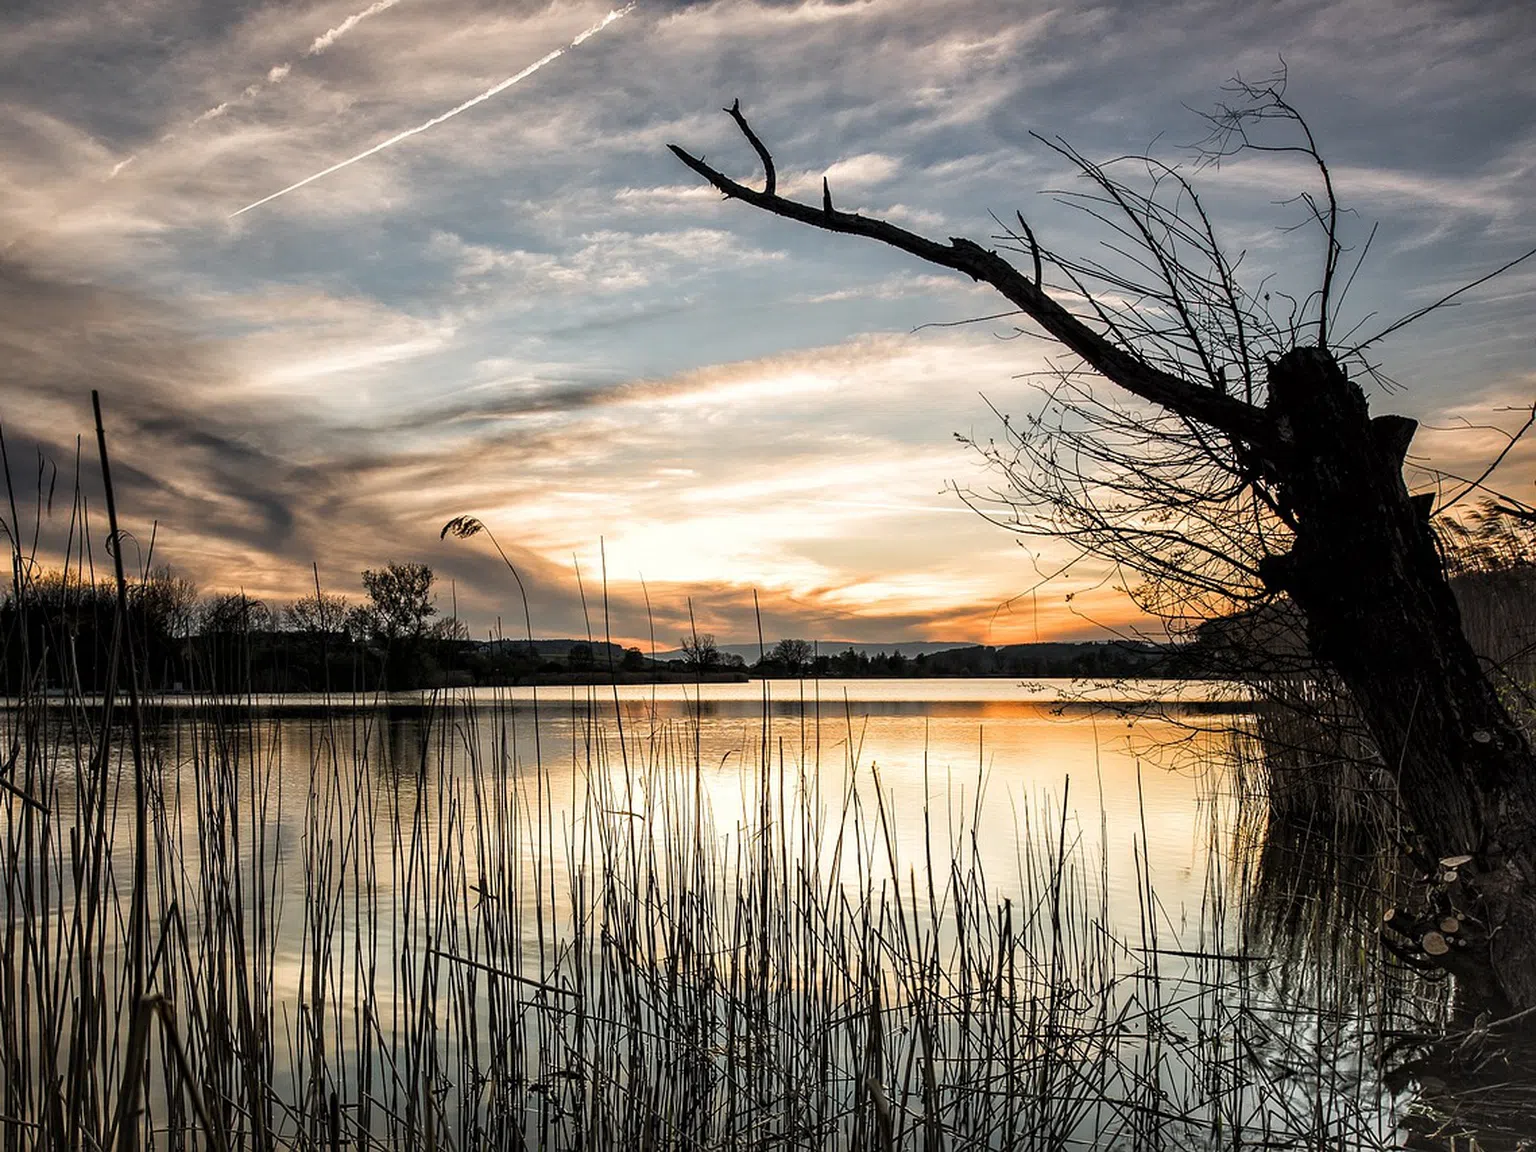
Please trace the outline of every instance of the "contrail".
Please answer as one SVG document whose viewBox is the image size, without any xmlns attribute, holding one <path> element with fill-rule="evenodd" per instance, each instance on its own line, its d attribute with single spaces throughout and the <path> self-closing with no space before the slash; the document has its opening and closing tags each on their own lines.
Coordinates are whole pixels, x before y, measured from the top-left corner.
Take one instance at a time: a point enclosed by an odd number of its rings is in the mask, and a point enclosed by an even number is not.
<svg viewBox="0 0 1536 1152">
<path fill-rule="evenodd" d="M 346 18 L 341 24 L 329 30 L 314 40 L 306 52 L 306 56 L 314 56 L 322 53 L 359 23 L 394 6 L 400 0 L 378 0 L 367 8 Z"/>
<path fill-rule="evenodd" d="M 401 132 L 353 156 L 254 202 L 228 215 L 231 219 L 369 157 L 402 141 L 436 126 L 489 99 L 531 75 L 582 43 L 634 9 L 637 5 L 633 1 L 623 8 L 610 11 L 601 21 L 581 33 L 566 46 L 552 51 L 521 71 L 453 108 L 417 126 Z"/>
<path fill-rule="evenodd" d="M 224 115 L 229 108 L 253 99 L 265 88 L 282 83 L 292 71 L 292 62 L 284 62 L 270 68 L 263 81 L 251 83 L 237 96 L 209 108 L 195 118 L 192 122 L 194 126 Z M 361 22 L 395 6 L 401 0 L 377 0 L 367 8 L 345 18 L 342 23 L 318 36 L 304 53 L 307 58 L 321 55 Z"/>
<path fill-rule="evenodd" d="M 269 68 L 264 80 L 251 83 L 239 94 L 206 109 L 189 123 L 192 128 L 223 116 L 230 108 L 242 105 L 258 96 L 264 88 L 281 84 L 292 71 L 292 62 L 284 62 Z M 377 0 L 367 8 L 349 16 L 339 25 L 318 36 L 304 53 L 307 58 L 322 54 L 361 22 L 396 5 L 401 0 Z M 138 156 L 134 154 L 114 166 L 106 178 L 112 179 Z M 159 144 L 169 143 L 176 138 L 176 133 L 167 133 L 160 138 Z"/>
</svg>

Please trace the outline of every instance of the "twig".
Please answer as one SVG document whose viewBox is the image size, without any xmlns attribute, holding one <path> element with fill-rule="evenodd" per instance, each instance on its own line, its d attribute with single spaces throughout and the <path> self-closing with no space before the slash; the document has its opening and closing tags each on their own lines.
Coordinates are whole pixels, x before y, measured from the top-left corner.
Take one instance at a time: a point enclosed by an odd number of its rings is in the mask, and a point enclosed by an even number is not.
<svg viewBox="0 0 1536 1152">
<path fill-rule="evenodd" d="M 1526 252 L 1487 274 L 1449 293 L 1433 303 L 1403 317 L 1372 337 L 1348 350 L 1344 355 L 1353 355 L 1439 308 L 1457 297 L 1511 269 L 1536 254 L 1536 247 Z"/>
<path fill-rule="evenodd" d="M 774 163 L 770 152 L 750 126 L 740 109 L 739 98 L 734 100 L 732 106 L 725 110 L 732 118 L 757 153 L 764 167 L 765 179 L 764 195 L 774 196 L 776 188 L 776 173 Z M 828 193 L 828 209 L 830 212 L 830 194 Z"/>
</svg>

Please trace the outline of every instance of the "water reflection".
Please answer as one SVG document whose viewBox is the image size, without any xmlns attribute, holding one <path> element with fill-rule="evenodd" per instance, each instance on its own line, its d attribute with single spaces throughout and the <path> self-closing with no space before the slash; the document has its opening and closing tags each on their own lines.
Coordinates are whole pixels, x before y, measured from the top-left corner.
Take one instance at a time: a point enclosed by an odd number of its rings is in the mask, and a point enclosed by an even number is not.
<svg viewBox="0 0 1536 1152">
<path fill-rule="evenodd" d="M 222 1027 L 272 1030 L 262 1075 L 299 1116 L 320 1117 L 330 1093 L 347 1102 L 349 1132 L 415 1138 L 426 1098 L 463 1145 L 590 1146 L 605 1123 L 636 1137 L 603 1109 L 639 1099 L 677 1130 L 651 1143 L 719 1143 L 738 1121 L 781 1141 L 869 1147 L 881 1124 L 926 1116 L 984 1147 L 1057 1146 L 1134 1129 L 1131 1147 L 1200 1143 L 1210 1134 L 1350 1133 L 1351 1147 L 1391 1141 L 1403 1096 L 1375 1074 L 1373 1041 L 1409 997 L 1377 979 L 1354 928 L 1318 934 L 1299 897 L 1313 862 L 1287 872 L 1239 819 L 1225 773 L 1226 732 L 1241 717 L 1174 694 L 1151 707 L 1120 693 L 1093 705 L 999 681 L 873 681 L 815 685 L 583 688 L 365 700 L 262 700 L 242 709 L 169 701 L 155 713 L 158 927 L 183 924 L 198 957 L 218 956 L 260 992 Z M 211 1021 L 247 993 L 187 962 L 176 994 Z M 1340 1095 L 1315 1057 L 1325 1047 L 1350 1074 Z M 63 782 L 50 795 L 55 820 L 77 816 Z M 126 820 L 111 843 L 117 876 L 126 876 Z M 1353 980 L 1335 957 L 1351 950 L 1362 977 Z M 105 949 L 102 964 L 120 975 L 120 953 Z M 1173 744 L 1171 768 L 1147 753 Z"/>
</svg>

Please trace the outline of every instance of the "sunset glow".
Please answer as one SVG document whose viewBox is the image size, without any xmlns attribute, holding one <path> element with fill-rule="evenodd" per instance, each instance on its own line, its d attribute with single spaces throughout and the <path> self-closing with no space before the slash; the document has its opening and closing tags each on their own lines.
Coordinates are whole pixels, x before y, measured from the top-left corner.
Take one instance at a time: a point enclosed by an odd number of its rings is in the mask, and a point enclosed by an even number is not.
<svg viewBox="0 0 1536 1152">
<path fill-rule="evenodd" d="M 1050 196 L 1070 175 L 1028 132 L 1062 136 L 1089 157 L 1155 150 L 1178 163 L 1228 76 L 1270 74 L 1282 56 L 1347 207 L 1356 244 L 1380 226 L 1344 309 L 1372 331 L 1532 246 L 1536 108 L 1529 67 L 1536 31 L 1523 9 L 1357 1 L 1260 6 L 1238 18 L 1216 4 L 1029 7 L 984 0 L 662 0 L 638 4 L 396 0 L 217 6 L 133 0 L 26 7 L 1 17 L 0 419 L 22 496 L 35 501 L 37 452 L 60 474 L 39 538 L 44 561 L 66 536 L 77 435 L 89 435 L 89 389 L 100 388 L 120 473 L 119 505 L 140 548 L 199 582 L 282 603 L 314 583 L 357 597 L 359 570 L 392 559 L 431 563 L 477 634 L 520 615 L 509 575 L 485 540 L 438 540 L 448 518 L 473 513 L 492 527 L 528 585 L 536 627 L 549 636 L 600 630 L 604 576 L 614 639 L 672 647 L 690 619 L 732 642 L 774 636 L 999 643 L 1102 636 L 1140 624 L 1116 577 L 1085 563 L 1038 587 L 1071 550 L 987 523 L 955 493 L 998 483 L 955 437 L 999 435 L 998 412 L 1027 415 L 1058 352 L 1004 318 L 948 327 L 1007 307 L 974 285 L 858 240 L 827 237 L 719 200 L 665 150 L 675 141 L 756 182 L 758 161 L 719 109 L 738 97 L 779 160 L 779 192 L 817 203 L 825 176 L 840 208 L 881 216 L 936 238 L 990 236 L 1021 207 L 1054 250 L 1093 256 L 1106 235 Z M 1383 369 L 1405 389 L 1372 402 L 1424 422 L 1414 459 L 1471 478 L 1497 453 L 1536 392 L 1535 268 L 1524 266 L 1381 346 Z M 1293 232 L 1298 171 L 1282 156 L 1188 170 L 1250 280 L 1305 294 L 1315 279 L 1319 245 Z M 1536 449 L 1520 444 L 1498 474 L 1504 489 L 1530 498 Z"/>
</svg>

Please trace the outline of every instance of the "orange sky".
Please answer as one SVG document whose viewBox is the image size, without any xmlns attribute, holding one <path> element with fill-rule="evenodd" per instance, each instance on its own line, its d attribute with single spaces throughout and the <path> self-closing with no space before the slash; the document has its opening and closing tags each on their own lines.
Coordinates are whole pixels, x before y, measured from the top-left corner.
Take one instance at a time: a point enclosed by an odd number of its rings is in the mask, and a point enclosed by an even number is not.
<svg viewBox="0 0 1536 1152">
<path fill-rule="evenodd" d="M 955 437 L 999 434 L 991 405 L 1022 418 L 1041 403 L 1034 377 L 1056 364 L 1051 347 L 998 321 L 935 328 L 1001 310 L 985 290 L 863 241 L 825 236 L 718 200 L 664 149 L 676 141 L 753 180 L 756 160 L 718 108 L 738 96 L 778 155 L 780 192 L 815 200 L 826 177 L 840 203 L 936 237 L 989 237 L 1019 207 L 1056 250 L 1097 258 L 1111 237 L 1043 192 L 1069 185 L 1070 173 L 1027 132 L 1060 133 L 1091 157 L 1154 149 L 1180 163 L 1228 76 L 1268 76 L 1282 54 L 1346 206 L 1350 259 L 1378 227 L 1338 325 L 1370 331 L 1508 260 L 1536 236 L 1532 25 L 1520 12 L 1354 0 L 1244 10 L 1193 0 L 1166 9 L 1070 3 L 1037 13 L 995 0 L 655 0 L 569 47 L 610 10 L 605 4 L 319 0 L 212 7 L 189 0 L 65 1 L 2 18 L 0 92 L 7 112 L 0 171 L 0 414 L 22 496 L 35 489 L 34 449 L 71 485 L 78 433 L 90 465 L 89 388 L 103 392 L 132 559 L 166 561 L 208 590 L 239 588 L 278 605 L 313 584 L 358 597 L 360 569 L 393 559 L 429 562 L 476 632 L 522 628 L 511 581 L 485 539 L 439 541 L 445 520 L 472 513 L 491 526 L 526 580 L 539 633 L 601 635 L 603 564 L 614 638 L 671 648 L 690 623 L 732 642 L 768 638 L 1006 642 L 1100 635 L 1136 624 L 1135 610 L 1104 571 L 1086 563 L 1036 589 L 1071 553 L 1062 543 L 1013 536 L 966 510 L 954 490 L 995 482 Z M 1403 390 L 1372 389 L 1373 407 L 1423 419 L 1415 463 L 1476 476 L 1536 394 L 1536 272 L 1525 265 L 1382 345 L 1382 365 Z M 1284 200 L 1308 175 L 1269 155 L 1191 172 L 1248 283 L 1303 297 L 1315 284 L 1319 250 Z M 1526 444 L 1512 452 L 1497 482 L 1529 498 L 1536 459 Z M 68 535 L 68 498 L 59 494 L 38 535 L 45 560 Z M 239 210 L 404 133 L 385 149 L 237 215 Z M 471 101 L 548 56 L 546 64 L 481 102 Z"/>
</svg>

